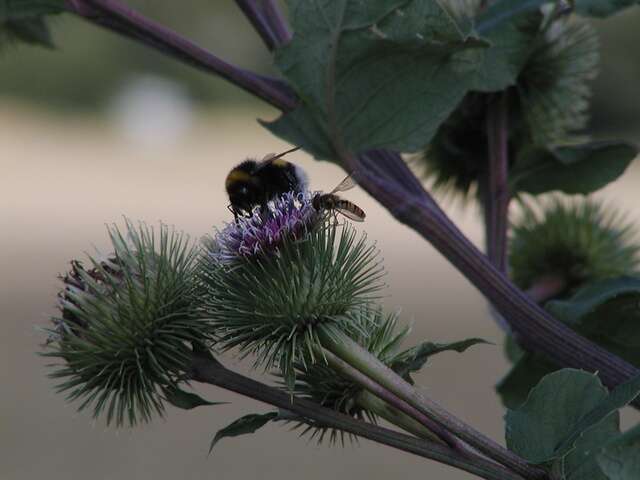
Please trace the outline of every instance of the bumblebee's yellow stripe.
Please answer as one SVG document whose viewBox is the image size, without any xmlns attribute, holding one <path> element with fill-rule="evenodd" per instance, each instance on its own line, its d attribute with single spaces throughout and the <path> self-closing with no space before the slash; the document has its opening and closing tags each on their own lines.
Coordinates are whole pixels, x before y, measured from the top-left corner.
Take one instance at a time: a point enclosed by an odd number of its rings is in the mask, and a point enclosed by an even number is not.
<svg viewBox="0 0 640 480">
<path fill-rule="evenodd" d="M 244 171 L 240 170 L 232 170 L 228 175 L 225 182 L 225 187 L 228 188 L 235 183 L 240 182 L 248 182 L 251 178 L 250 174 Z"/>
</svg>

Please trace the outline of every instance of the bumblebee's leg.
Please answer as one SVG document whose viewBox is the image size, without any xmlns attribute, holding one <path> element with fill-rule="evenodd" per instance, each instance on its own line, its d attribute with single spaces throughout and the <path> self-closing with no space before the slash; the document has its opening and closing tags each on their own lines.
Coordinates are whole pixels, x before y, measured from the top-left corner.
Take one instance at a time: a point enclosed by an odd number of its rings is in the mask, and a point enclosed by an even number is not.
<svg viewBox="0 0 640 480">
<path fill-rule="evenodd" d="M 234 219 L 237 223 L 238 219 L 238 213 L 234 207 L 230 204 L 227 207 L 230 212 L 234 215 Z"/>
</svg>

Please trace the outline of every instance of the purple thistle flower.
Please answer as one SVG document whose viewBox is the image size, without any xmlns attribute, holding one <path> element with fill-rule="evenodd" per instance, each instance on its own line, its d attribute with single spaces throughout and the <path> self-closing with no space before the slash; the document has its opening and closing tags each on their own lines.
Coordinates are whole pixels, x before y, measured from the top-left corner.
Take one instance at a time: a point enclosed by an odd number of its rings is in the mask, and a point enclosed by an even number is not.
<svg viewBox="0 0 640 480">
<path fill-rule="evenodd" d="M 316 225 L 320 217 L 312 204 L 313 194 L 308 192 L 302 193 L 289 192 L 271 202 L 263 209 L 256 209 L 250 217 L 241 217 L 236 221 L 229 223 L 221 230 L 217 231 L 209 248 L 210 254 L 221 263 L 231 263 L 239 258 L 277 251 L 283 241 L 289 239 L 296 240 L 304 237 L 307 231 Z"/>
</svg>

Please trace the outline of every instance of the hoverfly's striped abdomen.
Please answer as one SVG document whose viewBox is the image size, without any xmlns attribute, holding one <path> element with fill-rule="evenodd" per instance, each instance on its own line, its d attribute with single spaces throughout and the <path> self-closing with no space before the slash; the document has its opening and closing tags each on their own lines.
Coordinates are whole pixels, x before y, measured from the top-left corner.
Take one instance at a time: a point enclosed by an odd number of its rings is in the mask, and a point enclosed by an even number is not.
<svg viewBox="0 0 640 480">
<path fill-rule="evenodd" d="M 353 203 L 334 194 L 329 193 L 327 194 L 317 194 L 313 199 L 313 207 L 318 211 L 323 210 L 336 212 L 346 216 L 352 220 L 357 221 L 364 221 L 366 214 L 362 209 Z"/>
</svg>

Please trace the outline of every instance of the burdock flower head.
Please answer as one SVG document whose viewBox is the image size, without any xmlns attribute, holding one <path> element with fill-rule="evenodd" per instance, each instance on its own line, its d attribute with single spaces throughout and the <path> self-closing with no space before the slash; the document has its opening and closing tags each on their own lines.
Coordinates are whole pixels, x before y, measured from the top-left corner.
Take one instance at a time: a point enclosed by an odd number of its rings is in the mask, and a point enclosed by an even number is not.
<svg viewBox="0 0 640 480">
<path fill-rule="evenodd" d="M 163 400 L 176 390 L 190 359 L 192 342 L 206 342 L 210 337 L 210 326 L 193 315 L 191 291 L 193 286 L 196 249 L 184 237 L 161 225 L 159 233 L 142 225 L 137 228 L 127 222 L 127 234 L 122 234 L 116 227 L 109 229 L 113 252 L 104 259 L 89 257 L 86 267 L 78 261 L 73 261 L 69 272 L 61 277 L 63 288 L 59 296 L 61 314 L 54 318 L 45 355 L 59 360 L 51 377 L 61 380 L 58 391 L 67 391 L 69 400 L 81 400 L 80 410 L 93 406 L 94 417 L 106 411 L 108 422 L 136 424 L 164 411 Z"/>
<path fill-rule="evenodd" d="M 380 279 L 383 272 L 379 263 L 375 246 L 368 244 L 366 236 L 360 235 L 348 224 L 339 224 L 332 216 L 316 211 L 312 205 L 313 195 L 308 193 L 294 194 L 289 192 L 249 217 L 229 224 L 206 242 L 201 266 L 202 316 L 208 318 L 216 330 L 217 346 L 225 350 L 237 347 L 243 355 L 255 354 L 257 365 L 280 368 L 291 387 L 294 377 L 294 363 L 317 356 L 317 326 L 331 323 L 349 329 L 349 312 L 375 299 L 382 285 Z"/>
<path fill-rule="evenodd" d="M 634 242 L 635 231 L 630 224 L 625 223 L 619 212 L 609 210 L 602 205 L 593 201 L 573 202 L 556 198 L 547 202 L 540 211 L 532 207 L 526 207 L 521 219 L 514 225 L 510 247 L 510 263 L 514 282 L 522 288 L 527 289 L 541 279 L 550 276 L 556 276 L 567 285 L 567 293 L 588 283 L 619 276 L 635 274 L 640 263 L 639 248 Z"/>
<path fill-rule="evenodd" d="M 271 202 L 262 209 L 255 209 L 250 217 L 239 217 L 237 221 L 228 224 L 215 235 L 214 242 L 215 248 L 210 250 L 210 254 L 223 263 L 232 263 L 240 258 L 277 251 L 284 241 L 300 239 L 318 223 L 320 214 L 313 207 L 310 192 L 300 193 L 289 192 Z"/>
</svg>

